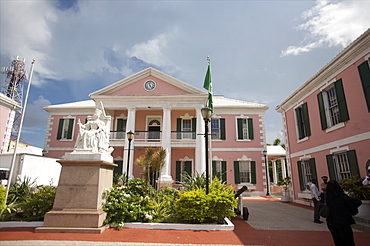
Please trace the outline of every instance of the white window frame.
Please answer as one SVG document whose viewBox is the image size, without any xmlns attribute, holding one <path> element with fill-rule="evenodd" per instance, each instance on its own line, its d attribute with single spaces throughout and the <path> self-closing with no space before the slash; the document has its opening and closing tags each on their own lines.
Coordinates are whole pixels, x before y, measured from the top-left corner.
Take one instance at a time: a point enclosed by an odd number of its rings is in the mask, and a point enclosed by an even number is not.
<svg viewBox="0 0 370 246">
<path fill-rule="evenodd" d="M 309 159 L 301 159 L 301 164 L 302 176 L 305 186 L 305 190 L 310 190 L 309 184 L 311 181 L 313 177 L 311 171 L 310 166 Z"/>
<path fill-rule="evenodd" d="M 251 183 L 251 177 L 252 179 L 251 172 L 251 162 L 248 160 L 239 160 L 239 171 L 240 183 L 249 184 Z M 246 175 L 243 174 L 246 173 Z M 247 180 L 244 180 L 245 179 Z"/>
<path fill-rule="evenodd" d="M 333 155 L 334 169 L 335 175 L 337 180 L 341 180 L 345 178 L 350 177 L 351 175 L 350 162 L 349 164 L 348 158 L 347 151 L 339 151 L 341 152 L 336 152 L 332 153 Z"/>
<path fill-rule="evenodd" d="M 221 140 L 221 124 L 220 119 L 222 118 L 211 118 L 211 139 L 214 140 Z M 214 128 L 212 122 L 214 120 L 218 122 L 217 125 L 218 123 L 218 128 Z M 217 132 L 212 130 L 215 130 L 213 129 L 217 130 Z M 217 135 L 214 135 L 215 134 Z"/>
</svg>

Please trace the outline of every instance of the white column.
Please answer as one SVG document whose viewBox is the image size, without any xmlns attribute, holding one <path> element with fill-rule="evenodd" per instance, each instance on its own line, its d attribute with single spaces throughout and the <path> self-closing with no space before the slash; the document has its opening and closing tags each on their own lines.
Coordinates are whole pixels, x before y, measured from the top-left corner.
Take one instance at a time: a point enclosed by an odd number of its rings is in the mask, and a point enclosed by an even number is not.
<svg viewBox="0 0 370 246">
<path fill-rule="evenodd" d="M 272 161 L 273 177 L 273 183 L 276 184 L 278 180 L 277 169 L 276 160 L 274 160 Z"/>
<path fill-rule="evenodd" d="M 279 159 L 281 160 L 282 174 L 283 179 L 287 177 L 287 173 L 285 159 L 283 158 Z"/>
<path fill-rule="evenodd" d="M 136 108 L 128 108 L 128 113 L 126 125 L 126 132 L 130 131 L 135 132 L 135 122 L 136 112 Z M 131 142 L 130 151 L 131 151 L 130 155 L 129 166 L 129 174 L 128 172 L 129 179 L 133 178 L 133 170 L 134 150 L 134 145 L 135 137 Z M 123 165 L 122 165 L 124 168 L 123 173 L 126 173 L 128 160 L 127 161 L 128 153 L 128 146 L 129 142 L 126 134 L 125 140 L 123 160 Z"/>
<path fill-rule="evenodd" d="M 195 157 L 196 155 L 195 167 L 195 171 L 199 173 L 200 174 L 204 172 L 205 172 L 206 168 L 205 153 L 205 139 L 204 135 L 205 131 L 205 125 L 204 121 L 202 117 L 201 111 L 202 110 L 197 108 L 196 111 L 196 117 L 197 121 L 196 125 L 197 129 L 196 128 L 197 133 L 196 138 L 196 150 Z"/>
<path fill-rule="evenodd" d="M 166 150 L 166 156 L 164 169 L 162 171 L 160 179 L 162 181 L 168 182 L 172 182 L 173 180 L 171 174 L 171 109 L 169 108 L 163 108 L 163 124 L 161 140 L 163 149 Z"/>
</svg>

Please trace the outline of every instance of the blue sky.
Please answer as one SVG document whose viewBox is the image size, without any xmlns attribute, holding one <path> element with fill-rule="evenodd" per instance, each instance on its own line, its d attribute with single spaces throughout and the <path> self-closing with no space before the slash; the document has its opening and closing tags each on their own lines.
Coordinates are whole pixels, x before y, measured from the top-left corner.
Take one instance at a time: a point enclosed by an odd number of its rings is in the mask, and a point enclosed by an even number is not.
<svg viewBox="0 0 370 246">
<path fill-rule="evenodd" d="M 16 56 L 26 59 L 26 68 L 29 72 L 32 59 L 36 59 L 33 77 L 22 134 L 22 138 L 35 146 L 43 147 L 47 120 L 47 113 L 41 108 L 48 105 L 71 102 L 89 99 L 88 94 L 150 66 L 201 89 L 207 66 L 206 55 L 211 57 L 213 88 L 214 94 L 241 100 L 266 104 L 270 107 L 265 116 L 267 137 L 267 142 L 271 144 L 275 138 L 282 138 L 282 119 L 280 114 L 275 111 L 275 107 L 318 71 L 345 47 L 370 27 L 368 12 L 370 1 L 175 1 L 132 1 L 114 0 L 33 1 L 1 0 L 0 5 L 0 48 L 1 54 L 0 67 L 7 67 Z M 0 85 L 4 82 L 5 76 L 1 75 Z"/>
</svg>

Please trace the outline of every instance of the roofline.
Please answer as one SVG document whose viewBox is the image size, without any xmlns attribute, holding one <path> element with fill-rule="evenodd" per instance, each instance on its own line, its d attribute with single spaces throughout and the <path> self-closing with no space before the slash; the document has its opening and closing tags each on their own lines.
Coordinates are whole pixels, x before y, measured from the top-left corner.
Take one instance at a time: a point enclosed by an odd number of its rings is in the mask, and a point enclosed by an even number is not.
<svg viewBox="0 0 370 246">
<path fill-rule="evenodd" d="M 338 68 L 347 67 L 353 65 L 348 62 L 356 58 L 358 59 L 362 56 L 366 55 L 366 53 L 370 52 L 370 27 L 360 36 L 356 39 L 349 45 L 337 55 L 328 63 L 323 67 L 314 75 L 283 101 L 283 102 L 276 106 L 275 110 L 281 113 L 283 110 L 287 110 L 287 108 L 283 109 L 283 106 L 289 104 L 292 100 L 296 98 L 300 98 L 307 91 L 312 91 L 312 88 L 316 87 L 319 83 L 323 83 L 338 74 Z"/>
</svg>

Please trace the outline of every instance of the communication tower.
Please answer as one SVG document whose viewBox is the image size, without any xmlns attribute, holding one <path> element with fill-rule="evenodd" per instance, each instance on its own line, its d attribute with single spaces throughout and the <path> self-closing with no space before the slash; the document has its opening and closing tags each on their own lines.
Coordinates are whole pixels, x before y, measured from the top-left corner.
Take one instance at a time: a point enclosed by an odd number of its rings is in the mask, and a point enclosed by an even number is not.
<svg viewBox="0 0 370 246">
<path fill-rule="evenodd" d="M 6 74 L 6 78 L 1 90 L 1 93 L 18 103 L 20 107 L 16 110 L 11 112 L 14 116 L 10 115 L 10 119 L 14 117 L 13 122 L 9 121 L 7 125 L 7 129 L 6 132 L 11 133 L 11 136 L 7 139 L 9 139 L 9 144 L 3 146 L 3 151 L 8 151 L 10 147 L 10 140 L 16 140 L 19 132 L 20 122 L 22 117 L 23 97 L 23 93 L 24 83 L 26 79 L 25 64 L 25 59 L 21 60 L 17 56 L 15 60 L 13 60 L 11 66 L 7 67 L 1 68 L 1 73 Z"/>
</svg>

